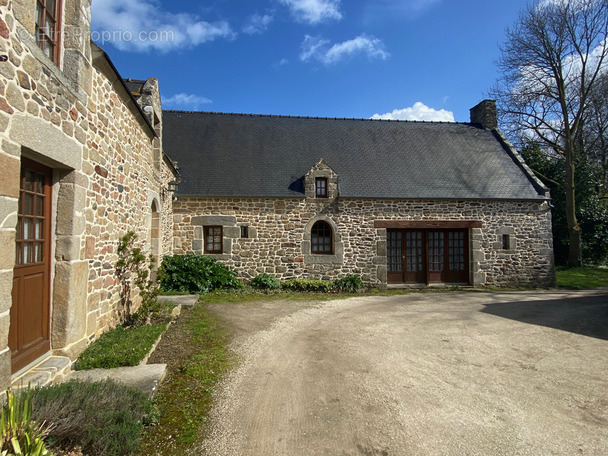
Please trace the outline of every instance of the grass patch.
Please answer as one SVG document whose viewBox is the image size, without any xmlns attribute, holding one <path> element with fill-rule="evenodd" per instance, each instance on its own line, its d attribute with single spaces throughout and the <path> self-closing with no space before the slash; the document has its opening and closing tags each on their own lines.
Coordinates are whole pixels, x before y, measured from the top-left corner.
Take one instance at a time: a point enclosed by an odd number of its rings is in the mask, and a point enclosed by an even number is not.
<svg viewBox="0 0 608 456">
<path fill-rule="evenodd" d="M 184 311 L 180 319 L 171 326 L 161 343 L 151 362 L 167 362 L 169 371 L 167 378 L 161 387 L 156 400 L 161 416 L 159 426 L 149 428 L 143 437 L 139 454 L 143 456 L 157 453 L 159 448 L 163 449 L 163 456 L 181 456 L 185 454 L 195 454 L 195 447 L 204 437 L 206 419 L 212 405 L 212 390 L 225 372 L 233 366 L 234 360 L 228 348 L 228 335 L 217 319 L 207 313 L 204 306 L 198 306 L 193 309 Z"/>
<path fill-rule="evenodd" d="M 57 385 L 32 390 L 32 417 L 45 423 L 51 429 L 46 440 L 54 451 L 70 450 L 79 446 L 87 456 L 122 456 L 131 455 L 138 447 L 143 426 L 157 417 L 157 412 L 152 402 L 148 400 L 145 394 L 136 389 L 109 380 L 92 383 L 77 381 L 70 381 Z"/>
<path fill-rule="evenodd" d="M 159 323 L 154 325 L 137 327 L 126 329 L 121 326 L 107 332 L 94 342 L 81 354 L 76 363 L 75 370 L 84 370 L 98 368 L 113 368 L 138 365 L 150 351 L 155 343 L 166 328 L 166 323 Z"/>
<path fill-rule="evenodd" d="M 556 270 L 558 286 L 562 288 L 575 289 L 582 289 L 602 287 L 608 286 L 608 267 L 594 267 L 568 268 L 558 267 Z"/>
</svg>

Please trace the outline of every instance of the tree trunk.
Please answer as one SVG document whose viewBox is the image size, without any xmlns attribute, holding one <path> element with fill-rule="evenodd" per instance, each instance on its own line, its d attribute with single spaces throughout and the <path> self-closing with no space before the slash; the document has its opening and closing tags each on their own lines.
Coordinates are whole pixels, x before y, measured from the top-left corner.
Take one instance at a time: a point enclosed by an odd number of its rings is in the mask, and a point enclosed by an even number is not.
<svg viewBox="0 0 608 456">
<path fill-rule="evenodd" d="M 573 160 L 573 152 L 571 147 L 566 153 L 566 175 L 565 188 L 566 214 L 569 236 L 568 267 L 582 267 L 582 262 L 581 230 L 576 217 L 575 184 L 574 174 L 575 172 L 575 166 Z"/>
</svg>

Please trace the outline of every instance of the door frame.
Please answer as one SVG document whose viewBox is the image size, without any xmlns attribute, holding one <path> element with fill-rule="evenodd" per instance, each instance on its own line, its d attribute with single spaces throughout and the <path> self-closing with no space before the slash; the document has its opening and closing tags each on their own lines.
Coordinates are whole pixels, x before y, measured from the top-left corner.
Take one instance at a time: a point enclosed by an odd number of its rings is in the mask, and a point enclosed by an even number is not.
<svg viewBox="0 0 608 456">
<path fill-rule="evenodd" d="M 52 199 L 53 169 L 22 156 L 19 183 L 20 193 L 18 201 L 18 215 L 23 214 L 22 206 L 23 202 L 22 196 L 23 182 L 25 178 L 23 170 L 27 169 L 45 176 L 44 183 L 44 198 L 42 208 L 42 213 L 44 217 L 44 222 L 42 234 L 44 241 L 42 245 L 42 255 L 44 260 L 37 265 L 27 264 L 15 264 L 14 269 L 12 297 L 12 303 L 10 312 L 9 343 L 11 350 L 11 372 L 15 373 L 21 369 L 50 351 L 50 320 L 51 304 L 50 300 L 52 262 L 51 253 L 53 219 L 52 214 Z M 26 270 L 43 274 L 42 304 L 40 319 L 41 323 L 40 332 L 40 339 L 38 343 L 20 346 L 20 337 L 23 337 L 25 328 L 23 319 L 19 318 L 19 292 L 23 293 L 25 289 L 16 289 L 24 286 L 23 280 Z M 16 234 L 14 248 L 16 253 L 18 239 Z M 21 223 L 21 217 L 17 223 Z"/>
<path fill-rule="evenodd" d="M 387 284 L 410 284 L 451 283 L 472 283 L 471 270 L 471 246 L 471 228 L 482 228 L 482 221 L 466 221 L 462 220 L 452 221 L 413 221 L 391 220 L 380 220 L 374 222 L 374 228 L 379 229 L 386 229 Z M 451 281 L 448 270 L 444 271 L 444 281 L 430 280 L 438 275 L 430 271 L 428 260 L 428 232 L 444 231 L 445 249 L 449 248 L 448 232 L 465 232 L 464 240 L 465 246 L 464 252 L 465 272 L 462 274 L 466 276 L 466 281 Z M 416 231 L 424 233 L 423 237 L 422 254 L 423 274 L 417 272 L 415 281 L 410 279 L 413 273 L 408 274 L 404 267 L 406 261 L 405 242 L 405 235 L 407 231 L 411 232 Z M 394 248 L 394 241 L 389 233 L 400 232 L 402 241 L 401 253 L 401 260 L 395 260 L 395 256 L 391 254 L 391 248 Z M 397 262 L 402 266 L 400 271 L 394 270 Z M 446 264 L 449 253 L 444 251 Z"/>
</svg>

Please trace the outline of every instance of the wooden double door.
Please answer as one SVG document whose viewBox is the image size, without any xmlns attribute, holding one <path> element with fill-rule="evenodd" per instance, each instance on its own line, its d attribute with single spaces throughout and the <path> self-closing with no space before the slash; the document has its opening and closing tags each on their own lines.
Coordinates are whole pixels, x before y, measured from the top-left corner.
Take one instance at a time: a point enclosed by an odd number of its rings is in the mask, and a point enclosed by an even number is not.
<svg viewBox="0 0 608 456">
<path fill-rule="evenodd" d="M 52 170 L 25 158 L 22 161 L 16 242 L 14 275 L 12 293 L 12 304 L 10 316 L 9 345 L 12 357 L 12 371 L 16 372 L 50 351 L 50 320 L 49 316 L 50 306 L 50 270 L 51 198 Z"/>
<path fill-rule="evenodd" d="M 469 245 L 467 229 L 388 229 L 387 234 L 387 278 L 389 283 L 469 283 Z"/>
</svg>

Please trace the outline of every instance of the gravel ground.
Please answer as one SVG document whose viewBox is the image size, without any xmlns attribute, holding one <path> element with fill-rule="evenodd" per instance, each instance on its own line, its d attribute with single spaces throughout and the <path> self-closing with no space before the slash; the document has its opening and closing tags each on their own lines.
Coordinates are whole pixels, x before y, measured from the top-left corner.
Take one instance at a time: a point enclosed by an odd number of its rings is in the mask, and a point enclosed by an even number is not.
<svg viewBox="0 0 608 456">
<path fill-rule="evenodd" d="M 228 323 L 235 335 L 233 347 L 242 362 L 223 383 L 213 415 L 210 436 L 203 442 L 202 454 L 217 455 L 608 455 L 608 293 L 594 292 L 433 293 L 386 297 L 363 297 L 325 303 L 266 302 L 260 303 L 209 305 L 209 309 Z"/>
</svg>

